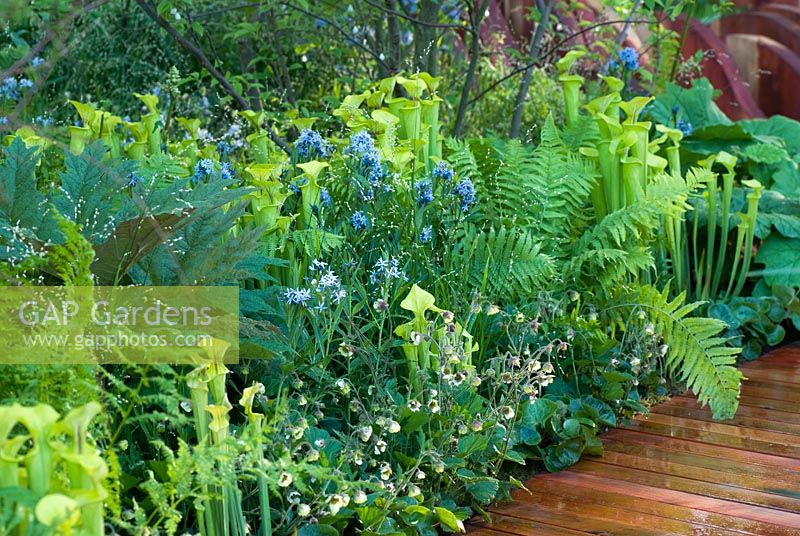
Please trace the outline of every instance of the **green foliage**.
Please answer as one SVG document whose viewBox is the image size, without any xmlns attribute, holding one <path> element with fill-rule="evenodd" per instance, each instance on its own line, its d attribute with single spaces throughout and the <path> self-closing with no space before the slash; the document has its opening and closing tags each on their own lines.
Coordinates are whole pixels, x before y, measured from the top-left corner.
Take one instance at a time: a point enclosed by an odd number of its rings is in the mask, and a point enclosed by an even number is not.
<svg viewBox="0 0 800 536">
<path fill-rule="evenodd" d="M 700 317 L 701 305 L 670 294 L 671 259 L 666 245 L 699 186 L 699 171 L 683 175 L 675 151 L 660 157 L 661 144 L 678 151 L 677 131 L 665 128 L 655 140 L 637 115 L 648 99 L 625 100 L 611 78 L 606 113 L 620 105 L 610 127 L 635 136 L 603 132 L 596 101 L 592 117 L 581 113 L 579 84 L 569 89 L 569 126 L 556 127 L 560 109 L 541 123 L 539 145 L 489 138 L 439 141 L 448 105 L 446 85 L 423 72 L 359 85 L 328 99 L 343 125 L 294 110 L 291 124 L 267 125 L 275 110 L 240 112 L 249 132 L 214 140 L 200 133 L 207 125 L 193 117 L 173 117 L 175 103 L 143 95 L 146 114 L 134 122 L 93 106 L 76 103 L 84 126 L 72 127 L 69 153 L 28 131 L 11 141 L 0 169 L 0 244 L 12 252 L 1 269 L 26 284 L 240 285 L 242 362 L 228 369 L 218 364 L 195 368 L 119 365 L 88 368 L 79 378 L 20 368 L 0 382 L 16 398 L 43 396 L 31 383 L 65 378 L 82 395 L 103 402 L 107 420 L 97 434 L 109 467 L 106 519 L 118 530 L 132 533 L 271 534 L 429 534 L 462 530 L 465 520 L 522 484 L 515 478 L 535 469 L 560 470 L 603 449 L 597 435 L 678 385 L 687 385 L 722 419 L 735 412 L 741 376 L 733 366 L 743 334 L 759 332 L 774 341 L 770 326 L 736 309 L 738 326 L 721 306 L 708 308 L 717 318 Z M 767 240 L 794 227 L 777 198 L 758 228 Z M 780 151 L 754 144 L 747 154 L 753 170 L 788 163 Z M 162 2 L 158 12 L 187 34 L 200 29 L 173 14 L 187 8 L 180 2 Z M 254 62 L 286 59 L 289 47 L 269 51 L 253 42 Z M 270 132 L 300 136 L 286 155 L 270 142 Z M 239 42 L 258 36 L 255 19 L 230 30 Z M 613 138 L 618 144 L 607 153 L 623 178 L 602 165 L 599 149 Z M 270 92 L 249 76 L 234 80 L 237 89 Z M 793 296 L 761 300 L 786 307 L 797 307 Z M 583 78 L 563 71 L 565 83 Z M 747 200 L 731 195 L 731 207 Z"/>
<path fill-rule="evenodd" d="M 667 370 L 675 374 L 693 390 L 702 404 L 710 404 L 714 417 L 720 419 L 730 419 L 736 412 L 742 374 L 734 366 L 740 349 L 728 347 L 726 338 L 719 335 L 727 326 L 721 319 L 690 317 L 691 313 L 702 304 L 684 304 L 684 294 L 671 300 L 668 287 L 662 291 L 650 286 L 644 286 L 620 297 L 624 305 L 609 312 L 613 321 L 622 325 L 631 311 L 638 309 L 646 310 L 658 332 L 663 334 L 664 341 L 669 346 L 666 358 Z M 624 304 L 624 300 L 629 300 L 629 304 Z"/>
<path fill-rule="evenodd" d="M 88 441 L 91 422 L 102 409 L 99 404 L 93 402 L 76 408 L 63 416 L 49 406 L 42 404 L 26 407 L 17 404 L 0 407 L 0 447 L 4 454 L 0 467 L 0 486 L 4 489 L 0 499 L 1 522 L 5 532 L 11 536 L 38 533 L 69 533 L 87 536 L 104 532 L 103 502 L 107 494 L 102 484 L 108 470 L 99 450 Z"/>
</svg>

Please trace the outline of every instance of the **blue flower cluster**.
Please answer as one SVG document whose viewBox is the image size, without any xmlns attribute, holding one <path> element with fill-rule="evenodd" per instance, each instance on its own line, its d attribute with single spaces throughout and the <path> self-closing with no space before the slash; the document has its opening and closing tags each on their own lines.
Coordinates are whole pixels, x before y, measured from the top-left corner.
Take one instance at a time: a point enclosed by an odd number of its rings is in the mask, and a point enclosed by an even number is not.
<svg viewBox="0 0 800 536">
<path fill-rule="evenodd" d="M 323 139 L 319 132 L 311 129 L 303 129 L 295 142 L 295 146 L 298 156 L 304 159 L 320 158 L 324 158 L 330 155 L 332 148 L 330 143 Z"/>
<path fill-rule="evenodd" d="M 459 182 L 458 182 L 452 191 L 452 194 L 459 198 L 461 209 L 464 212 L 468 211 L 470 206 L 475 200 L 475 191 L 474 186 L 470 179 L 463 179 Z"/>
<path fill-rule="evenodd" d="M 692 124 L 688 121 L 681 119 L 679 119 L 676 124 L 676 128 L 682 132 L 684 136 L 688 137 L 692 133 L 693 129 Z"/>
<path fill-rule="evenodd" d="M 0 98 L 4 98 L 9 100 L 16 101 L 20 99 L 21 91 L 35 88 L 33 82 L 26 78 L 18 80 L 12 77 L 9 77 L 4 80 L 2 84 L 0 84 Z"/>
<path fill-rule="evenodd" d="M 302 177 L 291 182 L 288 186 L 289 190 L 296 194 L 301 194 L 301 187 L 308 183 L 307 177 Z"/>
<path fill-rule="evenodd" d="M 363 130 L 351 136 L 349 145 L 345 150 L 346 153 L 360 158 L 360 170 L 364 177 L 369 181 L 371 185 L 376 186 L 385 176 L 385 172 L 380 155 L 375 147 L 373 139 L 367 130 Z"/>
<path fill-rule="evenodd" d="M 634 48 L 630 47 L 626 47 L 618 52 L 619 61 L 624 68 L 630 70 L 634 70 L 638 69 L 639 65 L 639 54 Z"/>
<path fill-rule="evenodd" d="M 320 201 L 323 207 L 330 207 L 332 203 L 332 199 L 328 190 L 324 187 L 322 187 L 320 193 Z"/>
<path fill-rule="evenodd" d="M 298 305 L 305 306 L 307 302 L 311 299 L 311 292 L 309 289 L 297 288 L 288 288 L 282 293 L 282 297 L 285 302 L 290 305 Z"/>
<path fill-rule="evenodd" d="M 382 258 L 377 261 L 370 273 L 370 283 L 374 284 L 379 283 L 387 283 L 396 280 L 407 280 L 407 276 L 399 267 L 399 260 L 393 256 L 392 258 L 386 259 Z"/>
<path fill-rule="evenodd" d="M 453 180 L 455 176 L 455 173 L 453 169 L 447 162 L 443 161 L 438 161 L 436 165 L 432 171 L 432 174 L 435 178 L 444 180 L 449 182 Z"/>
<path fill-rule="evenodd" d="M 353 213 L 351 217 L 351 226 L 357 231 L 364 231 L 368 226 L 368 219 L 363 211 L 358 211 Z"/>
<path fill-rule="evenodd" d="M 433 229 L 430 225 L 423 228 L 420 234 L 419 239 L 421 243 L 425 244 L 430 242 L 432 238 L 433 234 Z"/>
<path fill-rule="evenodd" d="M 288 305 L 296 305 L 319 311 L 325 311 L 329 303 L 340 303 L 348 294 L 346 289 L 342 287 L 340 278 L 329 268 L 326 262 L 314 259 L 309 268 L 317 273 L 310 281 L 310 288 L 286 288 L 281 294 L 281 300 Z"/>
<path fill-rule="evenodd" d="M 214 172 L 214 167 L 212 159 L 201 159 L 196 163 L 193 177 L 192 178 L 192 183 L 196 184 L 202 181 L 206 180 L 212 176 Z"/>
<path fill-rule="evenodd" d="M 426 205 L 432 202 L 434 198 L 432 185 L 431 181 L 426 179 L 415 182 L 416 198 L 417 204 L 421 207 Z"/>
<path fill-rule="evenodd" d="M 228 162 L 223 162 L 221 166 L 220 173 L 222 180 L 231 180 L 235 178 L 235 171 L 232 165 Z"/>
<path fill-rule="evenodd" d="M 128 187 L 133 188 L 142 183 L 144 179 L 141 176 L 134 173 L 130 173 L 127 177 L 125 181 L 125 186 Z"/>
<path fill-rule="evenodd" d="M 361 155 L 371 152 L 375 150 L 374 142 L 368 131 L 362 130 L 352 135 L 348 146 L 344 152 L 348 154 Z"/>
</svg>

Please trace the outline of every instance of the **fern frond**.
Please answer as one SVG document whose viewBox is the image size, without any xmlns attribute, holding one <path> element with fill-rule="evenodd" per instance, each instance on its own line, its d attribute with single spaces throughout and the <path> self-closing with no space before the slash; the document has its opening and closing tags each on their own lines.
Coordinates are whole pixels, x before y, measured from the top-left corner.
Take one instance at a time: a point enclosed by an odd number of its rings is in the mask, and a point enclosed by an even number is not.
<svg viewBox="0 0 800 536">
<path fill-rule="evenodd" d="M 661 291 L 651 286 L 641 286 L 621 296 L 620 304 L 609 308 L 611 319 L 615 324 L 625 324 L 621 311 L 635 309 L 647 311 L 657 333 L 661 333 L 668 348 L 666 359 L 666 371 L 683 382 L 696 394 L 702 405 L 710 405 L 715 420 L 732 418 L 738 407 L 742 373 L 735 367 L 736 357 L 741 349 L 728 346 L 729 339 L 718 336 L 728 326 L 719 319 L 687 316 L 698 307 L 700 303 L 685 304 L 685 292 L 670 301 L 668 287 Z"/>
<path fill-rule="evenodd" d="M 53 211 L 54 216 L 65 239 L 63 243 L 54 245 L 47 253 L 48 268 L 51 272 L 60 277 L 66 286 L 90 286 L 94 284 L 91 268 L 94 258 L 94 251 L 88 240 L 82 235 L 78 224 Z"/>
<path fill-rule="evenodd" d="M 487 230 L 478 230 L 473 227 L 467 229 L 464 237 L 459 240 L 455 248 L 455 254 L 461 261 L 467 274 L 470 286 L 480 289 L 484 295 L 510 299 L 514 296 L 527 295 L 532 289 L 539 288 L 551 282 L 556 275 L 553 258 L 541 252 L 541 245 L 533 234 L 501 226 Z"/>
<path fill-rule="evenodd" d="M 630 274 L 637 274 L 641 270 L 653 266 L 653 258 L 646 244 L 657 232 L 661 224 L 661 217 L 667 207 L 684 204 L 689 191 L 685 181 L 665 175 L 658 175 L 648 187 L 647 195 L 640 201 L 609 214 L 590 228 L 572 245 L 570 254 L 566 258 L 565 272 L 578 280 L 582 274 L 602 274 L 600 282 Z"/>
</svg>

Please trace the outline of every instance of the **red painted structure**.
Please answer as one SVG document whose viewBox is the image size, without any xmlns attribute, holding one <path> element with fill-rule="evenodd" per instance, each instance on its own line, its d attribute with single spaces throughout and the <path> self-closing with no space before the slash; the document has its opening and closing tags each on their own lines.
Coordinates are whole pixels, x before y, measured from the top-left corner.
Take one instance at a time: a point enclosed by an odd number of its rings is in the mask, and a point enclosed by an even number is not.
<svg viewBox="0 0 800 536">
<path fill-rule="evenodd" d="M 734 119 L 781 114 L 800 120 L 800 101 L 797 97 L 797 89 L 800 85 L 800 0 L 736 0 L 735 2 L 743 11 L 727 16 L 710 26 L 703 25 L 696 21 L 691 21 L 682 54 L 687 58 L 699 50 L 705 51 L 702 66 L 703 73 L 721 93 L 716 102 L 724 112 Z M 535 7 L 535 0 L 493 0 L 491 5 L 492 25 L 497 28 L 498 20 L 505 20 L 509 39 L 522 47 L 527 41 L 533 28 L 527 14 Z M 574 33 L 579 26 L 579 22 L 600 20 L 614 17 L 603 13 L 601 4 L 587 0 L 582 3 L 583 9 L 556 13 L 564 29 L 564 34 Z M 626 45 L 642 48 L 635 26 L 626 41 Z M 591 40 L 584 34 L 574 40 L 591 47 Z M 673 29 L 680 32 L 683 23 L 679 20 L 672 23 Z"/>
</svg>

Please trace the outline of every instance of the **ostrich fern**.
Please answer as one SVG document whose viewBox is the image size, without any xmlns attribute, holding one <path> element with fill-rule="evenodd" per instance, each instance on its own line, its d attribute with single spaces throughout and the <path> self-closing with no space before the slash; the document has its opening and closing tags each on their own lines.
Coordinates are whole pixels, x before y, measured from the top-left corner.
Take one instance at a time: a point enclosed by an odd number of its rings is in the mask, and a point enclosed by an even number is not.
<svg viewBox="0 0 800 536">
<path fill-rule="evenodd" d="M 654 248 L 662 236 L 662 217 L 677 208 L 686 209 L 686 198 L 696 187 L 695 181 L 662 173 L 652 176 L 642 199 L 598 220 L 593 211 L 590 196 L 598 176 L 595 166 L 568 148 L 551 119 L 543 126 L 541 144 L 532 151 L 517 141 L 448 142 L 449 158 L 460 176 L 471 178 L 479 194 L 473 222 L 462 227 L 455 249 L 471 284 L 492 297 L 508 300 L 533 296 L 540 289 L 578 289 L 593 295 L 604 306 L 613 325 L 625 330 L 624 311 L 645 310 L 669 349 L 666 359 L 666 372 L 692 389 L 703 404 L 710 404 L 715 418 L 730 418 L 737 409 L 741 375 L 734 366 L 739 349 L 728 346 L 728 340 L 718 335 L 727 327 L 719 320 L 690 316 L 702 303 L 685 304 L 685 294 L 669 299 L 669 290 L 635 282 L 644 274 L 657 281 Z"/>
</svg>

